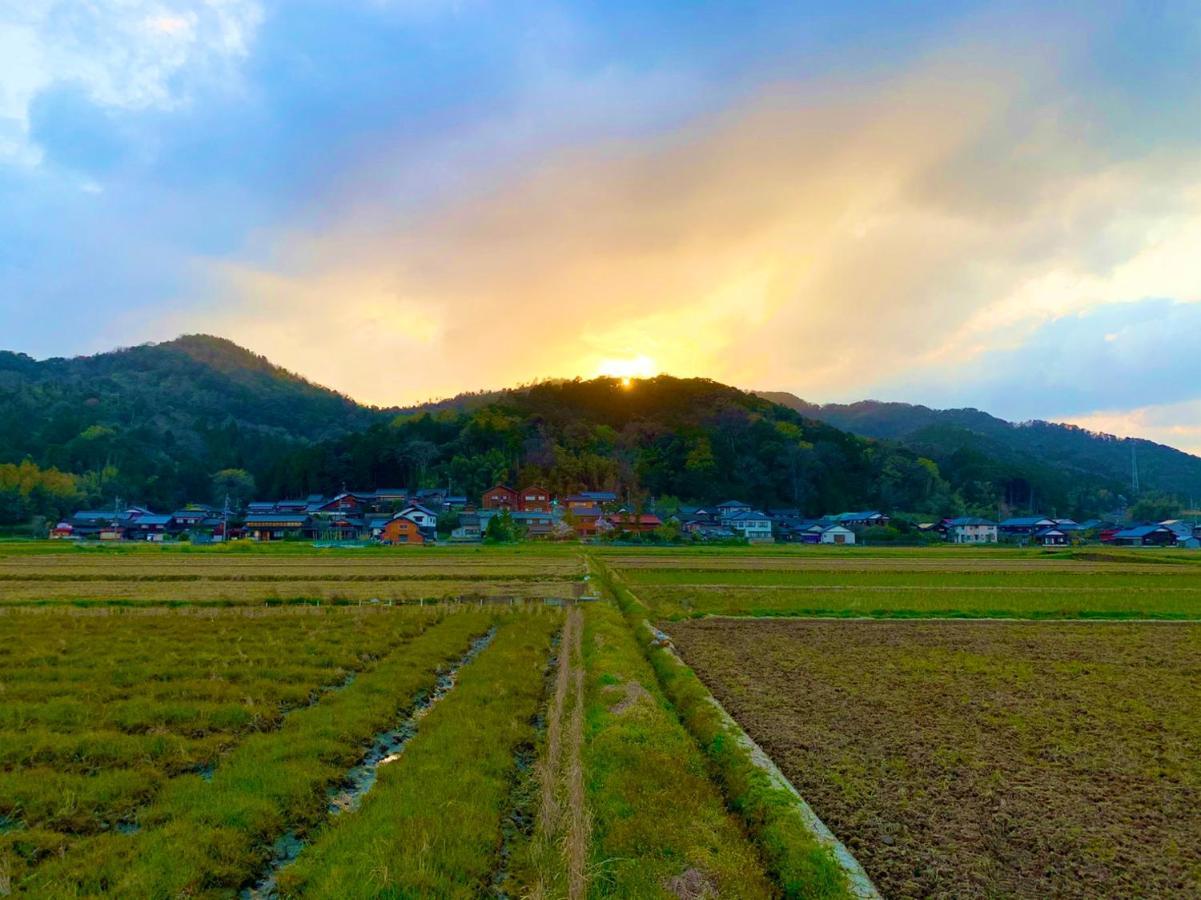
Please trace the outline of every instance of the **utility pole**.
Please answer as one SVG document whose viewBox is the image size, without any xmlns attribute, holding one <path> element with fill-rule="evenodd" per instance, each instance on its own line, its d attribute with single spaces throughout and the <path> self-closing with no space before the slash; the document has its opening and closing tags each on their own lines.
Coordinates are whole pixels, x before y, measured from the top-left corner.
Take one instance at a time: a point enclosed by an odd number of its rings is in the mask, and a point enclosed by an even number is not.
<svg viewBox="0 0 1201 900">
<path fill-rule="evenodd" d="M 1140 486 L 1137 456 L 1137 445 L 1132 439 L 1131 444 L 1131 481 L 1132 493 L 1136 498 L 1140 491 Z"/>
<path fill-rule="evenodd" d="M 228 543 L 228 522 L 230 510 L 230 498 L 227 491 L 224 500 L 222 519 L 222 543 Z"/>
</svg>

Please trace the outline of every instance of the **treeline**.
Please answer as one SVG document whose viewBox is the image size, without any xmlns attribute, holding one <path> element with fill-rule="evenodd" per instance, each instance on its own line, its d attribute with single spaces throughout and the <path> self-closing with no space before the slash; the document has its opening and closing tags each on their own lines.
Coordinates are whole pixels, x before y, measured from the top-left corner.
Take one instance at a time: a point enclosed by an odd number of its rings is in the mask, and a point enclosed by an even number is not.
<svg viewBox="0 0 1201 900">
<path fill-rule="evenodd" d="M 512 392 L 474 409 L 415 413 L 285 455 L 258 482 L 269 495 L 299 496 L 341 485 L 402 485 L 443 486 L 472 497 L 499 481 L 517 485 L 539 483 L 560 495 L 583 489 L 609 489 L 634 502 L 653 496 L 709 503 L 736 496 L 762 506 L 791 506 L 810 514 L 863 506 L 879 506 L 890 509 L 963 511 L 969 506 L 930 460 L 898 446 L 867 441 L 805 418 L 786 408 L 711 381 L 660 376 L 626 388 L 613 379 L 542 384 Z"/>
</svg>

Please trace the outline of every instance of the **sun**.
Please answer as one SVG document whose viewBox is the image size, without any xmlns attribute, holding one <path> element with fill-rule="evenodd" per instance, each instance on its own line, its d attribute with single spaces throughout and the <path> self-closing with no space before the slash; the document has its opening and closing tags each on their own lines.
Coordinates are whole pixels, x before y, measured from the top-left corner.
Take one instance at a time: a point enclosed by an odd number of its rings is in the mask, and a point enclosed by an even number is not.
<svg viewBox="0 0 1201 900">
<path fill-rule="evenodd" d="M 625 389 L 631 389 L 634 379 L 650 377 L 658 373 L 659 369 L 653 359 L 645 355 L 636 356 L 607 358 L 601 360 L 597 367 L 597 375 L 619 379 L 621 386 Z"/>
</svg>

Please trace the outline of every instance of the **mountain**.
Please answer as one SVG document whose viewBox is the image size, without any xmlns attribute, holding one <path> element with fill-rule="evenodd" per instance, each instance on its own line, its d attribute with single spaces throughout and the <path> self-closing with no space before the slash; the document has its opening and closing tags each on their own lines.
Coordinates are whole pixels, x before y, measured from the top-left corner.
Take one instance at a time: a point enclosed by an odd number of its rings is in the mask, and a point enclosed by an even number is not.
<svg viewBox="0 0 1201 900">
<path fill-rule="evenodd" d="M 1137 460 L 1141 491 L 1174 495 L 1183 501 L 1201 496 L 1201 457 L 1143 439 L 1121 438 L 1068 425 L 1038 421 L 1012 423 L 973 408 L 938 410 L 919 405 L 892 402 L 862 401 L 850 404 L 812 404 L 787 392 L 757 392 L 759 396 L 861 436 L 899 442 L 947 467 L 958 453 L 969 451 L 985 455 L 999 463 L 1012 466 L 1033 462 L 1066 478 L 1130 495 L 1132 459 Z M 1021 496 L 1010 499 L 1020 506 Z"/>
<path fill-rule="evenodd" d="M 0 524 L 27 521 L 31 515 L 57 516 L 75 507 L 124 501 L 167 511 L 187 501 L 220 499 L 229 491 L 239 498 L 297 496 L 349 487 L 446 487 L 473 497 L 495 482 L 540 483 L 559 494 L 585 489 L 611 489 L 634 501 L 650 496 L 704 503 L 738 497 L 756 505 L 794 507 L 809 515 L 867 506 L 928 516 L 1028 508 L 1084 517 L 1113 508 L 1124 488 L 1130 443 L 1044 423 L 1014 426 L 973 410 L 943 412 L 895 404 L 815 407 L 789 395 L 761 396 L 704 379 L 652 378 L 625 383 L 611 378 L 544 382 L 504 390 L 482 391 L 408 409 L 373 409 L 306 380 L 224 339 L 194 334 L 176 340 L 76 358 L 38 361 L 17 353 L 0 353 Z M 1136 442 L 1145 485 L 1182 493 L 1201 460 L 1145 442 Z"/>
<path fill-rule="evenodd" d="M 0 463 L 15 463 L 28 459 L 37 465 L 89 477 L 80 490 L 110 502 L 117 493 L 127 500 L 167 507 L 184 499 L 209 500 L 211 474 L 230 467 L 262 472 L 280 452 L 366 427 L 386 415 L 285 370 L 225 339 L 191 334 L 172 341 L 76 358 L 38 361 L 20 353 L 0 352 Z"/>
</svg>

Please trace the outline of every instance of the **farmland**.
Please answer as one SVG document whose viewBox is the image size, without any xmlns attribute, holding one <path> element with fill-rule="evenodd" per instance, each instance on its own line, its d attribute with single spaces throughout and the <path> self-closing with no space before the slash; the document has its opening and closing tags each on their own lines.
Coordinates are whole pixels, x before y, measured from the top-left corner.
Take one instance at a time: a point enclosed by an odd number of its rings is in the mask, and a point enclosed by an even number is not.
<svg viewBox="0 0 1201 900">
<path fill-rule="evenodd" d="M 821 548 L 663 550 L 519 546 L 377 551 L 278 547 L 82 549 L 0 544 L 0 892 L 44 896 L 235 896 L 848 897 L 849 877 L 786 791 L 777 788 L 710 702 L 710 690 L 761 744 L 888 896 L 1196 892 L 1199 875 L 1197 683 L 1201 623 L 1090 620 L 1195 617 L 1201 609 L 1201 567 L 1169 554 L 1045 555 L 1028 551 L 828 553 Z M 690 669 L 675 658 L 646 620 L 668 631 Z M 572 604 L 578 593 L 599 594 L 599 602 Z M 962 621 L 981 614 L 1014 621 Z"/>
<path fill-rule="evenodd" d="M 626 556 L 610 559 L 610 564 L 660 619 L 677 619 L 703 615 L 889 617 L 1144 618 L 1180 619 L 1201 617 L 1201 567 L 1180 554 L 1165 558 L 1135 553 L 1113 554 L 1097 559 L 1066 556 L 1038 556 L 995 550 L 983 553 L 857 552 L 836 557 L 802 552 L 756 556 L 729 553 L 687 557 Z"/>
<path fill-rule="evenodd" d="M 941 622 L 737 621 L 713 619 L 673 624 L 670 631 L 681 651 L 727 708 L 759 741 L 868 870 L 885 896 L 1186 896 L 1201 891 L 1201 684 L 1201 624 Z"/>
</svg>

